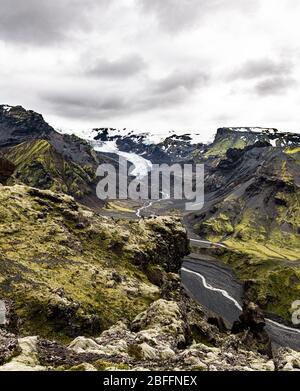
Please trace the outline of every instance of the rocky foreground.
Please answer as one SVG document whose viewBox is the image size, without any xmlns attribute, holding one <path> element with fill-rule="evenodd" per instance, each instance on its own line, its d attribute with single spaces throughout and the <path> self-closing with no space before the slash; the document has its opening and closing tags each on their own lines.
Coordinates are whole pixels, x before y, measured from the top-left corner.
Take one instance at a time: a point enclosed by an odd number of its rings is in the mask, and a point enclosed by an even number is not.
<svg viewBox="0 0 300 391">
<path fill-rule="evenodd" d="M 74 371 L 153 370 L 235 371 L 281 371 L 300 370 L 300 354 L 288 349 L 278 349 L 272 358 L 259 353 L 255 350 L 250 350 L 246 343 L 254 338 L 253 330 L 249 329 L 236 335 L 225 332 L 221 333 L 216 326 L 207 323 L 201 316 L 201 312 L 187 301 L 185 306 L 177 301 L 160 299 L 151 304 L 147 310 L 139 314 L 132 322 L 120 321 L 93 339 L 80 336 L 71 341 L 67 346 L 35 336 L 20 337 L 2 330 L 0 334 L 0 371 L 58 371 L 69 370 Z"/>
</svg>

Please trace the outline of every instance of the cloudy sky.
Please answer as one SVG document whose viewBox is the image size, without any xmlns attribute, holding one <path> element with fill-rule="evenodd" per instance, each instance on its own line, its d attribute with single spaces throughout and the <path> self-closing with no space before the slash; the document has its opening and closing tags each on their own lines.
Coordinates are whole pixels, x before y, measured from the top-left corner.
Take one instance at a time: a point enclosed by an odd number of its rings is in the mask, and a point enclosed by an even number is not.
<svg viewBox="0 0 300 391">
<path fill-rule="evenodd" d="M 276 127 L 282 130 L 300 131 L 300 0 L 44 0 L 0 0 L 0 102 L 7 104 L 19 104 L 42 113 L 48 122 L 57 128 L 68 129 L 79 129 L 106 126 L 154 131 L 183 130 L 194 130 L 203 134 L 203 139 L 208 139 L 220 126 L 253 126 Z"/>
</svg>

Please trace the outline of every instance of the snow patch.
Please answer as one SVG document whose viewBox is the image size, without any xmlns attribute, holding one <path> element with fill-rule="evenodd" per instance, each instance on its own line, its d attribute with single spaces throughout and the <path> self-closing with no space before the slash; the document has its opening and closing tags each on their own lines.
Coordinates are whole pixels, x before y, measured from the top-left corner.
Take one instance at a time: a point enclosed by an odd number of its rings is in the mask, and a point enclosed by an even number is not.
<svg viewBox="0 0 300 391">
<path fill-rule="evenodd" d="M 269 141 L 272 146 L 272 147 L 276 147 L 277 145 L 276 146 L 277 139 L 269 139 Z"/>
<path fill-rule="evenodd" d="M 12 107 L 13 106 L 4 105 L 3 107 L 4 111 L 9 112 L 10 112 L 10 111 Z"/>
</svg>

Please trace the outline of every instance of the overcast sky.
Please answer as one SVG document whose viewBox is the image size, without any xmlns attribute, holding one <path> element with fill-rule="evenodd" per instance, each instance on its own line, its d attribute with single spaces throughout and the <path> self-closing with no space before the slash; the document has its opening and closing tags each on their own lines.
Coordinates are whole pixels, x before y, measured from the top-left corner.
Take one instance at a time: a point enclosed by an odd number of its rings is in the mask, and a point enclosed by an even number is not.
<svg viewBox="0 0 300 391">
<path fill-rule="evenodd" d="M 203 139 L 208 139 L 220 126 L 253 126 L 276 127 L 281 130 L 300 131 L 300 0 L 9 0 L 0 0 L 0 102 L 14 105 L 19 104 L 42 113 L 47 121 L 57 128 L 78 129 L 106 126 L 154 131 L 181 130 L 193 130 L 203 133 Z"/>
</svg>

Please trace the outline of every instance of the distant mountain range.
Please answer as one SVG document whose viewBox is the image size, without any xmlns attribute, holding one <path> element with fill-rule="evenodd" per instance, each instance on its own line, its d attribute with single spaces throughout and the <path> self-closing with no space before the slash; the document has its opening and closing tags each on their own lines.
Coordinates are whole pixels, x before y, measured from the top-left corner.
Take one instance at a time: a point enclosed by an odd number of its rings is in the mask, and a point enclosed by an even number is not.
<svg viewBox="0 0 300 391">
<path fill-rule="evenodd" d="M 173 131 L 169 136 L 155 135 L 148 133 L 135 133 L 126 129 L 120 130 L 112 128 L 96 128 L 89 132 L 87 131 L 77 134 L 86 139 L 95 145 L 111 142 L 121 151 L 140 154 L 147 159 L 157 162 L 173 162 L 194 160 L 198 157 L 204 158 L 225 156 L 226 152 L 229 148 L 243 148 L 258 142 L 268 144 L 274 147 L 287 147 L 298 146 L 300 143 L 300 134 L 285 132 L 280 132 L 276 129 L 272 128 L 265 128 L 241 127 L 233 128 L 218 128 L 214 141 L 206 144 L 201 141 L 201 134 L 186 133 L 184 134 L 175 134 Z"/>
</svg>

